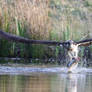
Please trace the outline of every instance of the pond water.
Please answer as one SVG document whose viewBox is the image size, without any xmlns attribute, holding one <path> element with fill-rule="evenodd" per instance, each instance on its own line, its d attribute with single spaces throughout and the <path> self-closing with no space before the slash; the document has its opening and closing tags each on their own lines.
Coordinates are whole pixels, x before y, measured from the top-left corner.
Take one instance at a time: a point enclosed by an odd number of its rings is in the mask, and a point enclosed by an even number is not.
<svg viewBox="0 0 92 92">
<path fill-rule="evenodd" d="M 65 68 L 57 67 L 26 67 L 22 66 L 24 67 L 17 66 L 19 67 L 4 66 L 0 66 L 0 92 L 92 92 L 92 69 L 90 68 L 77 68 L 78 72 L 72 73 L 67 73 L 67 68 L 63 67 Z"/>
</svg>

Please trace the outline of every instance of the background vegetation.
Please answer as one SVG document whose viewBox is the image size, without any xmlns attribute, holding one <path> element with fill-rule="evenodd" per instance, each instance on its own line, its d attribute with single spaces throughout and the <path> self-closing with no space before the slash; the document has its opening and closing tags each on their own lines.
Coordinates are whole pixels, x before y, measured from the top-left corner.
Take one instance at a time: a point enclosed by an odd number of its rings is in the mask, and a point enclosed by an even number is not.
<svg viewBox="0 0 92 92">
<path fill-rule="evenodd" d="M 92 1 L 90 0 L 0 0 L 0 29 L 2 29 L 7 32 L 10 33 L 20 36 L 26 37 L 30 39 L 41 40 L 53 40 L 62 41 L 71 39 L 74 40 L 81 40 L 87 38 L 92 38 Z M 7 57 L 5 56 L 12 57 L 25 57 L 40 58 L 44 58 L 57 57 L 59 52 L 59 47 L 52 46 L 36 45 L 31 45 L 29 46 L 25 44 L 13 43 L 9 42 L 5 40 L 1 39 L 0 42 L 0 57 Z"/>
</svg>

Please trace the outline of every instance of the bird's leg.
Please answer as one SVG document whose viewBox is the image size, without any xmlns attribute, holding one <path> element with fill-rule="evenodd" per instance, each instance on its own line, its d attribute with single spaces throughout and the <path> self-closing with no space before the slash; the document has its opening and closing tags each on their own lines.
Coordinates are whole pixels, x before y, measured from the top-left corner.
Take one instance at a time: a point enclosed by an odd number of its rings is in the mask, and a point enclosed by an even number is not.
<svg viewBox="0 0 92 92">
<path fill-rule="evenodd" d="M 69 67 L 73 65 L 71 64 L 78 63 L 79 60 L 78 55 L 78 46 L 74 44 L 70 44 L 70 47 L 68 51 L 69 63 L 67 65 L 67 67 Z"/>
</svg>

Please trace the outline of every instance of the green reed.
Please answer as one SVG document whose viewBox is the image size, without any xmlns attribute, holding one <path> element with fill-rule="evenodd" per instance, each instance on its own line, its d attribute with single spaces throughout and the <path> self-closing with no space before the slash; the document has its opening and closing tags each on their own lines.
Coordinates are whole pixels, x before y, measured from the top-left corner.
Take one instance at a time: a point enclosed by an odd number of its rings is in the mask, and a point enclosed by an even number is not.
<svg viewBox="0 0 92 92">
<path fill-rule="evenodd" d="M 54 40 L 58 41 L 75 40 L 80 40 L 83 36 L 85 40 L 85 34 L 90 34 L 91 32 L 91 23 L 87 20 L 92 20 L 86 16 L 87 13 L 90 8 L 91 10 L 91 5 L 89 5 L 89 1 L 82 3 L 83 4 L 84 4 L 83 8 L 86 8 L 86 10 L 81 9 L 81 3 L 78 3 L 79 8 L 75 5 L 74 1 L 62 1 L 61 3 L 61 0 L 51 0 L 51 2 L 49 3 L 42 2 L 41 0 L 38 1 L 38 4 L 35 0 L 34 2 L 34 6 L 31 1 L 22 2 L 22 0 L 12 1 L 13 3 L 7 3 L 7 1 L 5 0 L 1 0 L 0 2 L 2 5 L 0 5 L 0 10 L 2 10 L 0 17 L 0 29 L 2 29 L 6 32 L 20 36 L 26 37 L 30 39 L 43 40 Z M 11 42 L 5 41 L 7 40 L 0 39 L 0 56 L 6 56 L 23 57 L 42 58 L 58 57 L 59 49 L 61 47 L 55 46 L 57 47 L 53 46 L 53 50 L 49 49 L 49 46 L 39 45 L 28 45 L 20 43 Z M 89 7 L 88 10 L 86 7 Z M 4 3 L 6 3 L 5 7 Z M 48 2 L 50 1 L 48 0 L 47 0 Z M 72 4 L 73 6 L 70 5 Z M 36 9 L 37 11 L 34 10 Z M 89 33 L 87 32 L 90 31 Z M 13 5 L 14 4 L 14 7 Z M 89 14 L 91 13 L 88 13 Z M 89 37 L 90 39 L 90 36 Z"/>
</svg>

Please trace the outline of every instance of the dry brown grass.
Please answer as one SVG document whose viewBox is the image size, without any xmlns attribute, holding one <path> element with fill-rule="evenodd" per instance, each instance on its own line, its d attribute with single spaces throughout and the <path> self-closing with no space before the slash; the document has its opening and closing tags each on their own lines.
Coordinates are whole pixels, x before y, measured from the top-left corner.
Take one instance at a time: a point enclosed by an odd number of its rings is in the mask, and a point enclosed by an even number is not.
<svg viewBox="0 0 92 92">
<path fill-rule="evenodd" d="M 17 29 L 16 24 L 16 20 L 20 21 L 22 25 L 22 26 L 26 25 L 28 33 L 30 33 L 31 38 L 38 39 L 36 38 L 41 39 L 47 39 L 49 36 L 49 32 L 48 32 L 50 29 L 50 20 L 48 16 L 48 13 L 50 10 L 48 6 L 49 4 L 49 0 L 0 0 L 0 14 L 3 27 L 4 29 L 4 27 L 8 22 L 10 26 L 10 30 L 13 31 Z"/>
<path fill-rule="evenodd" d="M 52 40 L 57 40 L 55 39 L 62 40 L 64 37 L 63 32 L 67 33 L 67 25 L 69 28 L 70 35 L 68 39 L 79 40 L 82 36 L 84 37 L 89 30 L 89 34 L 88 34 L 91 38 L 92 34 L 91 29 L 92 29 L 91 17 L 92 13 L 90 12 L 92 8 L 92 7 L 85 7 L 84 3 L 86 2 L 84 1 L 79 0 L 77 1 L 73 0 L 67 1 L 69 0 L 64 1 L 66 0 L 0 0 L 0 27 L 4 29 L 9 23 L 9 28 L 10 32 L 15 33 L 12 31 L 16 31 L 17 30 L 16 21 L 19 21 L 23 27 L 26 26 L 27 33 L 29 34 L 30 38 L 35 39 L 48 40 L 50 35 L 52 35 Z M 51 1 L 52 1 L 57 4 L 54 4 L 54 9 L 51 9 L 50 7 Z M 57 6 L 61 7 L 61 11 L 59 12 L 58 13 L 59 9 L 55 7 Z M 52 14 L 52 17 L 50 17 L 49 18 L 48 13 Z M 60 19 L 56 19 L 59 15 Z M 88 0 L 87 0 L 88 2 L 90 1 Z M 77 35 L 79 36 L 76 36 Z"/>
<path fill-rule="evenodd" d="M 24 37 L 26 32 L 27 35 L 26 36 L 31 38 L 31 39 L 50 40 L 67 40 L 71 39 L 74 40 L 78 40 L 92 37 L 92 4 L 90 0 L 0 0 L 0 29 L 4 29 L 5 31 L 13 33 L 17 35 L 22 36 L 24 32 Z M 51 51 L 47 49 L 45 52 L 45 48 L 41 46 L 35 46 L 27 48 L 27 50 L 26 51 L 25 46 L 21 45 L 19 46 L 21 47 L 23 52 L 22 54 L 21 56 L 23 56 L 23 53 L 25 54 L 24 52 L 30 52 L 27 54 L 28 56 L 31 52 L 32 57 L 40 57 L 45 56 L 46 52 L 50 53 L 51 54 Z M 0 48 L 1 48 L 0 53 L 4 55 L 5 57 L 5 53 L 3 53 L 4 51 L 6 52 L 10 47 L 9 52 L 11 49 L 11 51 L 14 55 L 14 49 L 16 52 L 16 46 L 15 44 L 11 44 L 11 46 L 7 45 L 9 44 L 5 42 L 1 42 L 3 43 Z M 47 56 L 51 56 L 52 55 L 47 55 Z M 8 53 L 7 51 L 6 55 Z M 20 32 L 21 30 L 22 32 Z M 20 34 L 22 33 L 22 35 Z M 30 51 L 29 50 L 30 48 Z"/>
</svg>

